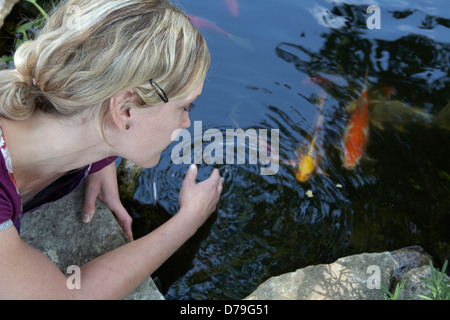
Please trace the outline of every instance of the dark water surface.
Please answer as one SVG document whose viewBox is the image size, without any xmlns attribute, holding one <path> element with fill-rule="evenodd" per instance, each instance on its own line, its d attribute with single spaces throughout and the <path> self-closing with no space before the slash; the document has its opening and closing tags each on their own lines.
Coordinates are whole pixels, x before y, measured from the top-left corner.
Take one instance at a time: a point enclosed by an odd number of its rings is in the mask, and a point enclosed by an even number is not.
<svg viewBox="0 0 450 320">
<path fill-rule="evenodd" d="M 450 43 L 450 4 L 445 1 L 377 1 L 381 14 L 381 29 L 368 30 L 366 9 L 372 2 L 350 1 L 238 0 L 239 15 L 234 18 L 224 1 L 179 1 L 188 13 L 211 21 L 238 40 L 206 27 L 201 28 L 209 44 L 212 54 L 212 66 L 202 94 L 191 114 L 191 122 L 202 121 L 203 132 L 209 129 L 280 129 L 280 168 L 276 176 L 260 176 L 260 165 L 216 164 L 225 179 L 223 194 L 216 213 L 198 235 L 156 274 L 168 299 L 242 299 L 267 278 L 313 264 L 329 263 L 342 256 L 358 253 L 392 250 L 415 244 L 421 245 L 441 263 L 450 257 L 450 163 L 449 159 L 450 131 L 411 116 L 410 109 L 388 110 L 380 115 L 378 126 L 371 125 L 366 157 L 354 171 L 342 169 L 339 146 L 349 115 L 346 111 L 347 105 L 359 96 L 368 69 L 369 94 L 380 92 L 386 86 L 395 90 L 391 99 L 434 115 L 438 114 L 450 100 Z M 317 102 L 318 87 L 304 81 L 318 74 L 334 81 L 327 89 L 328 94 L 324 107 L 325 122 L 323 128 L 325 156 L 320 163 L 328 175 L 315 175 L 303 184 L 296 180 L 291 167 L 282 162 L 296 157 L 296 151 L 308 135 L 313 133 L 318 115 Z M 143 203 L 152 204 L 157 203 L 170 213 L 177 212 L 177 194 L 188 165 L 172 165 L 170 148 L 163 154 L 160 165 L 143 173 L 135 198 Z M 206 178 L 213 168 L 203 162 L 200 166 L 200 179 Z M 306 196 L 308 189 L 314 193 L 312 199 Z M 204 148 L 211 142 L 203 142 Z"/>
<path fill-rule="evenodd" d="M 217 129 L 225 135 L 227 129 L 279 130 L 279 169 L 276 175 L 264 176 L 260 174 L 261 164 L 241 164 L 231 163 L 208 165 L 203 158 L 199 166 L 199 180 L 207 179 L 213 167 L 218 167 L 224 179 L 224 189 L 217 211 L 199 232 L 155 274 L 167 299 L 243 299 L 267 278 L 314 264 L 329 263 L 344 255 L 391 250 L 418 244 L 435 257 L 437 266 L 450 257 L 450 160 L 450 120 L 443 110 L 450 100 L 450 3 L 445 0 L 423 1 L 399 0 L 357 1 L 237 0 L 239 11 L 236 17 L 223 1 L 179 0 L 179 4 L 190 14 L 213 22 L 222 32 L 207 25 L 200 27 L 212 52 L 212 63 L 203 92 L 191 113 L 192 150 L 194 150 L 194 121 L 201 121 L 203 134 L 209 129 Z M 178 195 L 188 164 L 173 165 L 171 151 L 179 142 L 175 142 L 162 155 L 159 165 L 142 173 L 134 201 L 125 205 L 135 217 L 135 234 L 147 233 L 178 211 Z M 354 170 L 344 170 L 340 154 L 342 137 L 349 117 L 346 107 L 360 95 L 367 71 L 369 98 L 385 101 L 373 112 L 365 157 Z M 320 131 L 323 138 L 321 167 L 326 174 L 316 174 L 304 183 L 297 182 L 292 167 L 285 162 L 296 158 L 298 149 L 315 128 L 318 115 L 317 97 L 321 88 L 307 79 L 319 76 L 328 79 L 325 88 L 327 97 L 323 107 L 324 123 Z M 381 29 L 368 29 L 366 21 L 370 16 L 365 9 L 375 3 L 381 10 Z M 392 95 L 386 101 L 384 88 L 392 88 Z M 158 218 L 145 216 L 156 210 Z M 203 149 L 212 142 L 205 141 Z"/>
</svg>

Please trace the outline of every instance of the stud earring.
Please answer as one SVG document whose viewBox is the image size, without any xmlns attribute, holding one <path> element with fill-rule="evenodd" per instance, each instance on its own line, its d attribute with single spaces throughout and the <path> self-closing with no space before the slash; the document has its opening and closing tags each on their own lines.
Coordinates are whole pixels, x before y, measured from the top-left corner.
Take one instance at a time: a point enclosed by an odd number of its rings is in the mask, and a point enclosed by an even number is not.
<svg viewBox="0 0 450 320">
<path fill-rule="evenodd" d="M 125 126 L 126 131 L 127 130 L 131 129 L 130 128 L 130 127 L 127 123 Z"/>
</svg>

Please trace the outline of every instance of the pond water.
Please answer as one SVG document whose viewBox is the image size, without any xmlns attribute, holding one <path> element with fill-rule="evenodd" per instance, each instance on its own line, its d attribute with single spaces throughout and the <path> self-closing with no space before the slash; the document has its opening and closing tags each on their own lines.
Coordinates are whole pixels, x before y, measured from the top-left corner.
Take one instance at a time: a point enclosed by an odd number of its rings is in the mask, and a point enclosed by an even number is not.
<svg viewBox="0 0 450 320">
<path fill-rule="evenodd" d="M 384 251 L 419 244 L 435 257 L 438 264 L 450 257 L 450 162 L 448 158 L 450 130 L 410 114 L 420 111 L 437 116 L 450 100 L 450 19 L 450 4 L 445 1 L 359 1 L 237 0 L 238 14 L 227 6 L 227 1 L 179 0 L 180 5 L 191 15 L 205 19 L 221 29 L 217 30 L 206 23 L 200 26 L 212 52 L 212 63 L 203 92 L 191 113 L 192 150 L 196 141 L 202 140 L 195 131 L 194 121 L 201 121 L 203 133 L 210 129 L 219 129 L 225 138 L 227 129 L 279 129 L 279 171 L 274 175 L 260 175 L 261 163 L 250 164 L 248 148 L 245 164 L 230 163 L 207 165 L 204 158 L 199 165 L 199 179 L 204 180 L 216 166 L 224 178 L 224 190 L 217 211 L 199 233 L 155 274 L 167 299 L 242 299 L 269 277 L 317 263 L 329 263 L 342 256 L 364 252 Z M 377 119 L 372 119 L 365 156 L 354 170 L 343 169 L 340 146 L 349 116 L 346 107 L 359 96 L 365 82 L 366 69 L 369 95 L 382 96 L 384 88 L 392 88 L 388 101 L 401 101 L 402 109 L 392 102 L 392 110 L 380 109 Z M 159 165 L 143 172 L 135 199 L 142 204 L 157 204 L 170 213 L 177 212 L 177 195 L 188 164 L 173 165 L 171 151 L 180 143 L 176 141 L 162 156 Z M 321 168 L 327 175 L 318 173 L 304 183 L 298 182 L 288 161 L 296 158 L 299 147 L 314 132 L 318 116 L 317 96 L 321 93 L 319 84 L 307 80 L 319 76 L 331 81 L 321 88 L 328 92 L 323 107 L 324 122 L 320 132 L 323 138 Z M 376 3 L 380 9 L 380 29 L 368 29 L 366 9 Z M 203 138 L 202 150 L 212 143 Z"/>
<path fill-rule="evenodd" d="M 214 167 L 218 167 L 224 179 L 224 190 L 217 210 L 197 234 L 153 275 L 167 299 L 243 299 L 268 278 L 314 264 L 329 263 L 343 256 L 365 252 L 380 252 L 418 244 L 435 257 L 437 266 L 450 257 L 450 163 L 448 159 L 450 144 L 450 116 L 445 108 L 450 99 L 450 4 L 445 0 L 422 1 L 402 0 L 352 1 L 246 0 L 226 1 L 177 0 L 190 15 L 204 19 L 200 28 L 210 46 L 212 63 L 202 95 L 191 112 L 192 161 L 196 160 L 195 150 L 205 150 L 211 143 L 203 135 L 208 129 L 217 129 L 225 138 L 227 129 L 255 129 L 257 133 L 268 131 L 267 144 L 279 166 L 274 175 L 261 175 L 261 168 L 268 167 L 259 157 L 257 163 L 250 163 L 250 148 L 246 149 L 245 164 L 238 164 L 237 160 L 209 165 L 200 152 L 199 181 L 207 178 Z M 125 204 L 135 219 L 135 235 L 148 233 L 178 211 L 178 195 L 188 164 L 174 165 L 172 151 L 182 143 L 176 140 L 163 154 L 157 167 L 142 171 L 134 200 Z M 370 116 L 367 144 L 363 158 L 353 170 L 344 169 L 341 156 L 344 133 L 352 112 L 352 102 L 359 97 L 365 83 L 368 87 Z M 303 143 L 314 135 L 320 113 L 324 118 L 319 130 L 320 169 L 305 182 L 299 182 L 289 161 L 297 158 Z M 366 12 L 369 5 L 377 5 L 380 13 L 379 29 L 369 29 L 367 22 L 377 11 Z M 318 98 L 325 93 L 326 98 L 320 111 Z M 279 139 L 269 133 L 279 132 Z M 279 157 L 275 157 L 278 141 Z M 150 211 L 158 215 L 148 217 Z"/>
</svg>

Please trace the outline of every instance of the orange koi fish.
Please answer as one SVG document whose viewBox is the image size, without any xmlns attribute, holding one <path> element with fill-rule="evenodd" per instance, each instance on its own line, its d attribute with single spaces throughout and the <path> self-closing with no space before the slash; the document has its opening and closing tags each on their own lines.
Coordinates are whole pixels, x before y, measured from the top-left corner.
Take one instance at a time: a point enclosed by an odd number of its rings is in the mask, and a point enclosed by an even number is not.
<svg viewBox="0 0 450 320">
<path fill-rule="evenodd" d="M 239 13 L 239 9 L 238 0 L 225 0 L 225 2 L 227 6 L 233 17 L 238 17 Z"/>
<path fill-rule="evenodd" d="M 365 151 L 369 136 L 369 116 L 368 103 L 367 86 L 365 85 L 356 103 L 356 107 L 345 129 L 343 140 L 344 147 L 343 152 L 343 165 L 346 169 L 353 170 L 357 165 L 361 159 Z"/>
<path fill-rule="evenodd" d="M 295 176 L 298 181 L 302 183 L 306 182 L 311 176 L 317 172 L 325 174 L 319 166 L 320 164 L 322 154 L 322 150 L 318 142 L 320 129 L 323 123 L 324 119 L 322 112 L 323 105 L 325 100 L 325 95 L 320 96 L 319 114 L 316 127 L 314 135 L 311 140 L 306 139 L 300 149 L 299 154 L 295 163 L 290 162 L 288 163 L 294 166 L 294 170 Z"/>
</svg>

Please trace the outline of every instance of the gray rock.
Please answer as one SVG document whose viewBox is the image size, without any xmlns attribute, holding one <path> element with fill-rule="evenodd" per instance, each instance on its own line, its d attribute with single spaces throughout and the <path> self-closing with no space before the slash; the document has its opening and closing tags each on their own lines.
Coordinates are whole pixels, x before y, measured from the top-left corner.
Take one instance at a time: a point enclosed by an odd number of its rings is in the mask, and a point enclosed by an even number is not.
<svg viewBox="0 0 450 320">
<path fill-rule="evenodd" d="M 426 287 L 426 283 L 423 278 L 431 279 L 430 263 L 433 259 L 421 246 L 411 246 L 391 252 L 392 255 L 396 261 L 396 269 L 394 272 L 394 276 L 393 283 L 390 290 L 393 291 L 395 287 L 405 281 L 405 283 L 398 298 L 400 300 L 424 300 L 417 296 L 426 293 L 431 293 L 430 289 Z M 449 280 L 448 275 L 445 279 Z"/>
<path fill-rule="evenodd" d="M 81 219 L 81 213 L 84 197 L 84 184 L 75 191 L 61 200 L 44 206 L 37 211 L 24 216 L 21 223 L 21 238 L 26 242 L 37 249 L 50 258 L 61 271 L 66 275 L 67 267 L 73 265 L 80 266 L 101 255 L 127 243 L 126 235 L 116 221 L 112 213 L 101 201 L 97 200 L 96 209 L 93 220 L 88 224 L 82 224 Z M 150 300 L 164 300 L 164 298 L 150 277 L 125 299 Z"/>
<path fill-rule="evenodd" d="M 19 0 L 2 0 L 4 1 L 0 1 L 0 28 L 3 26 L 4 22 L 4 21 L 11 11 L 13 7 Z"/>
<path fill-rule="evenodd" d="M 392 281 L 393 274 L 395 267 L 395 259 L 387 252 L 382 253 L 367 253 L 342 258 L 331 264 L 324 264 L 303 268 L 294 272 L 271 278 L 262 284 L 250 295 L 245 299 L 250 300 L 256 300 L 260 299 L 265 300 L 374 300 L 383 299 L 383 295 L 379 288 L 382 286 L 389 288 Z"/>
<path fill-rule="evenodd" d="M 394 282 L 410 270 L 416 268 L 426 265 L 427 267 L 429 264 L 429 262 L 432 258 L 422 247 L 415 245 L 390 252 L 396 262 L 396 268 L 394 272 Z"/>
<path fill-rule="evenodd" d="M 400 276 L 397 282 L 400 283 L 406 279 L 406 281 L 401 292 L 400 291 L 399 300 L 426 300 L 418 296 L 420 295 L 428 295 L 432 292 L 427 286 L 426 288 L 427 283 L 422 278 L 431 279 L 432 275 L 429 265 L 423 265 L 416 268 L 411 269 L 405 273 Z M 445 281 L 450 281 L 450 277 L 445 274 Z"/>
<path fill-rule="evenodd" d="M 426 265 L 420 266 L 422 267 L 414 268 L 409 270 L 398 278 L 398 283 L 401 283 L 405 278 L 406 281 L 400 294 L 398 300 L 424 300 L 418 297 L 419 294 L 423 294 L 422 290 L 428 292 L 431 290 L 426 287 L 426 283 L 420 279 L 423 278 L 431 278 L 431 274 L 430 267 Z"/>
</svg>

